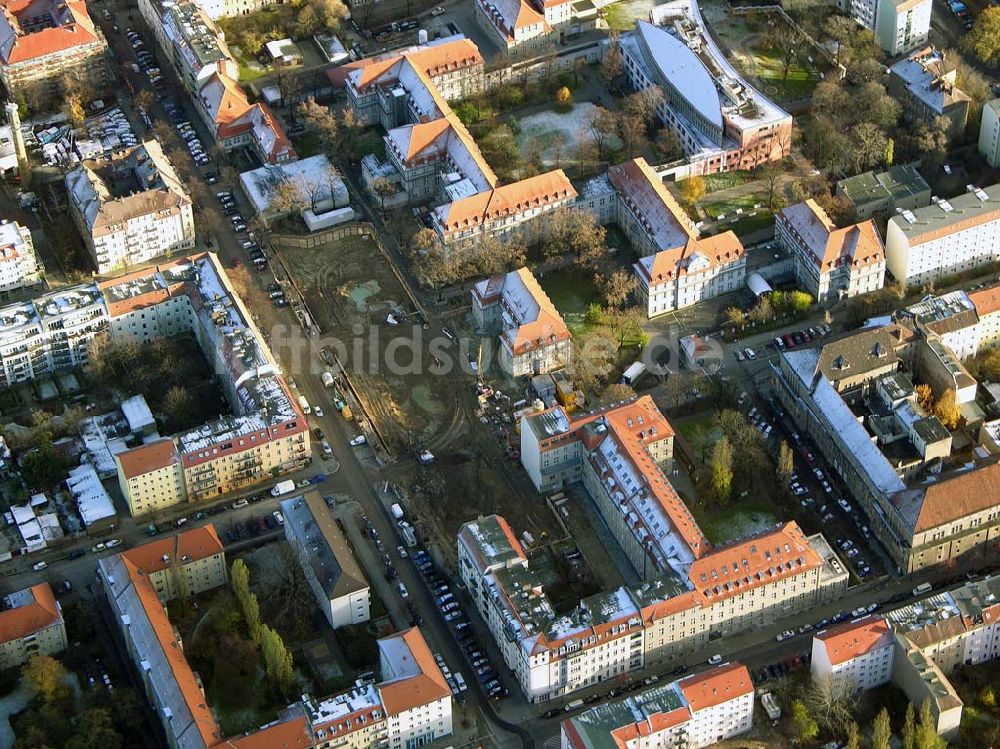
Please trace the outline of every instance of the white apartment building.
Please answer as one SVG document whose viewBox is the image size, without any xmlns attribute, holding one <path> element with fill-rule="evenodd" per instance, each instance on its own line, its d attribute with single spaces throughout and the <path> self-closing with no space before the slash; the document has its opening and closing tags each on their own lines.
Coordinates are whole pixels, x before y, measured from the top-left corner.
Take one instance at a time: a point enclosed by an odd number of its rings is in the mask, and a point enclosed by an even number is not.
<svg viewBox="0 0 1000 749">
<path fill-rule="evenodd" d="M 834 693 L 864 691 L 886 684 L 892 679 L 895 644 L 891 629 L 882 617 L 866 617 L 841 624 L 816 633 L 813 638 L 812 645 L 811 671 L 813 680 L 827 680 Z"/>
<path fill-rule="evenodd" d="M 452 731 L 452 691 L 419 630 L 412 628 L 378 640 L 381 681 L 376 686 L 385 716 L 388 749 L 414 749 L 450 735 Z"/>
<path fill-rule="evenodd" d="M 911 211 L 907 210 L 889 220 L 885 244 L 887 270 L 905 286 L 921 285 L 949 275 L 974 269 L 1000 258 L 1000 184 L 976 189 L 948 200 L 939 200 L 933 205 Z"/>
<path fill-rule="evenodd" d="M 793 254 L 796 276 L 800 286 L 819 302 L 835 301 L 880 289 L 884 284 L 886 266 L 885 253 L 881 240 L 871 219 L 843 228 L 837 228 L 823 209 L 811 198 L 804 202 L 786 207 L 778 215 L 776 221 L 776 237 L 786 249 Z"/>
<path fill-rule="evenodd" d="M 67 648 L 67 637 L 61 607 L 47 581 L 34 586 L 5 595 L 3 609 L 0 613 L 0 670 L 18 667 L 37 655 L 56 655 Z"/>
<path fill-rule="evenodd" d="M 30 229 L 14 221 L 0 220 L 0 296 L 6 296 L 9 292 L 40 285 L 44 268 L 36 254 Z"/>
<path fill-rule="evenodd" d="M 478 282 L 472 289 L 473 313 L 478 329 L 499 334 L 499 364 L 514 377 L 543 374 L 563 368 L 569 364 L 572 354 L 571 334 L 561 316 L 530 270 L 523 268 Z"/>
<path fill-rule="evenodd" d="M 285 521 L 283 525 L 286 539 L 297 554 L 300 565 L 325 617 L 333 629 L 343 626 L 364 623 L 370 620 L 370 587 L 352 552 L 350 545 L 338 527 L 330 510 L 317 490 L 281 501 L 281 510 Z"/>
<path fill-rule="evenodd" d="M 914 325 L 939 337 L 941 342 L 960 360 L 975 356 L 980 347 L 982 338 L 982 328 L 987 327 L 990 321 L 984 326 L 979 316 L 976 302 L 963 290 L 956 291 L 936 296 L 928 295 L 918 302 L 907 307 L 896 315 L 902 324 L 908 324 L 908 318 L 912 317 Z M 983 288 L 973 294 L 983 293 L 978 297 L 985 313 L 989 317 L 986 307 L 988 298 L 999 286 Z"/>
<path fill-rule="evenodd" d="M 65 175 L 72 213 L 99 275 L 126 269 L 172 252 L 192 249 L 196 241 L 191 199 L 157 142 L 151 140 L 114 156 L 109 164 L 90 162 L 81 164 Z M 129 187 L 114 194 L 107 184 L 120 185 L 124 179 Z"/>
<path fill-rule="evenodd" d="M 630 696 L 618 701 L 591 708 L 562 722 L 560 734 L 561 749 L 633 749 L 637 747 L 683 747 L 687 749 L 701 749 L 747 732 L 752 729 L 754 688 L 748 669 L 740 663 L 727 663 L 695 675 Z"/>
<path fill-rule="evenodd" d="M 738 290 L 744 286 L 746 261 L 743 245 L 732 231 L 702 239 L 683 210 L 663 184 L 662 180 L 643 158 L 639 158 L 609 168 L 607 177 L 617 192 L 616 221 L 642 258 L 634 266 L 641 302 L 649 318 Z"/>
<path fill-rule="evenodd" d="M 978 144 L 978 149 L 991 167 L 996 168 L 1000 165 L 1000 99 L 994 99 L 983 104 L 981 116 L 981 123 Z"/>
<path fill-rule="evenodd" d="M 861 25 L 873 31 L 877 42 L 890 57 L 902 54 L 926 43 L 929 33 L 932 4 L 931 0 L 838 0 L 838 7 L 852 17 Z"/>
<path fill-rule="evenodd" d="M 9 305 L 0 309 L 0 385 L 7 387 L 16 383 L 29 381 L 55 372 L 76 368 L 86 368 L 90 341 L 109 327 L 104 300 L 96 285 L 82 285 L 48 293 L 27 302 Z"/>
<path fill-rule="evenodd" d="M 567 23 L 572 5 L 569 0 L 507 0 L 474 0 L 474 18 L 491 40 L 508 53 L 520 54 L 538 50 L 548 39 L 552 31 L 552 23 Z"/>
</svg>

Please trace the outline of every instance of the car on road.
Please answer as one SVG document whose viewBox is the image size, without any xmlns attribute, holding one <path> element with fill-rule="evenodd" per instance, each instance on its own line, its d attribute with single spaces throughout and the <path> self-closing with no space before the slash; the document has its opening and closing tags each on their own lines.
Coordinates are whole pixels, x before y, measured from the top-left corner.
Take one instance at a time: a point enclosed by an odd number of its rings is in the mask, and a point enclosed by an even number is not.
<svg viewBox="0 0 1000 749">
<path fill-rule="evenodd" d="M 111 539 L 106 542 L 106 548 L 114 548 L 122 544 L 122 539 Z"/>
<path fill-rule="evenodd" d="M 285 520 L 281 512 L 276 510 L 272 513 L 273 519 L 277 522 L 279 526 L 284 524 Z"/>
<path fill-rule="evenodd" d="M 787 639 L 789 639 L 795 636 L 795 632 L 792 630 L 787 630 L 782 632 L 776 636 L 776 641 L 781 642 Z"/>
<path fill-rule="evenodd" d="M 747 359 L 752 361 L 756 359 L 756 354 L 752 348 L 748 347 L 742 350 Z"/>
<path fill-rule="evenodd" d="M 716 654 L 709 657 L 707 661 L 709 665 L 715 666 L 721 664 L 723 659 L 721 654 Z"/>
<path fill-rule="evenodd" d="M 321 439 L 321 443 L 320 441 L 322 452 L 327 456 L 332 456 L 333 452 L 330 445 L 325 439 Z"/>
<path fill-rule="evenodd" d="M 241 498 L 234 502 L 232 506 L 233 510 L 238 509 L 248 506 L 249 502 L 246 498 Z"/>
<path fill-rule="evenodd" d="M 408 592 L 404 584 L 401 581 L 398 585 L 398 589 L 400 597 L 404 600 L 408 599 Z"/>
<path fill-rule="evenodd" d="M 46 569 L 48 565 L 46 561 L 40 561 L 32 565 L 32 570 L 36 571 L 40 571 Z"/>
<path fill-rule="evenodd" d="M 404 559 L 408 558 L 408 554 L 406 549 L 400 544 L 397 548 L 397 552 L 400 557 Z"/>
<path fill-rule="evenodd" d="M 313 409 L 315 416 L 319 417 L 323 417 L 324 413 L 321 407 L 319 406 L 314 406 Z"/>
<path fill-rule="evenodd" d="M 366 439 L 365 435 L 360 434 L 350 439 L 349 444 L 352 446 L 358 446 L 366 444 Z"/>
<path fill-rule="evenodd" d="M 317 427 L 318 428 L 314 428 L 313 433 L 317 440 L 324 440 L 324 434 L 321 429 Z"/>
<path fill-rule="evenodd" d="M 78 559 L 84 556 L 86 552 L 84 549 L 75 549 L 68 554 L 67 559 L 72 560 Z"/>
</svg>

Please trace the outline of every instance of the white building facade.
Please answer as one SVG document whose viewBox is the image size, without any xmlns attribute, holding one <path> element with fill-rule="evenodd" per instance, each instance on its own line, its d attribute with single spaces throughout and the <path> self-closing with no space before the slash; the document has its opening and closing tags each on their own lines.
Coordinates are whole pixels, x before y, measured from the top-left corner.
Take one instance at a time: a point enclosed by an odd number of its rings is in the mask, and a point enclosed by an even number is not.
<svg viewBox="0 0 1000 749">
<path fill-rule="evenodd" d="M 887 683 L 891 680 L 894 655 L 894 638 L 886 620 L 880 617 L 865 617 L 815 633 L 812 643 L 811 673 L 814 680 L 828 680 L 832 688 L 838 692 L 866 691 Z"/>
</svg>

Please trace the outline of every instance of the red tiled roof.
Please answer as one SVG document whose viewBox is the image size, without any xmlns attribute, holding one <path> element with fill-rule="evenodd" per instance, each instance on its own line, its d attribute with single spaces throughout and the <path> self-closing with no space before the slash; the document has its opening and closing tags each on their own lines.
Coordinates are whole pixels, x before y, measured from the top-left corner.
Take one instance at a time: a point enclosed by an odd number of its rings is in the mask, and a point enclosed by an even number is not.
<svg viewBox="0 0 1000 749">
<path fill-rule="evenodd" d="M 61 613 L 49 583 L 44 582 L 29 588 L 34 600 L 28 604 L 0 612 L 0 642 L 5 643 L 17 640 L 42 630 L 56 623 L 62 618 Z"/>
<path fill-rule="evenodd" d="M 892 631 L 883 617 L 866 617 L 856 621 L 844 623 L 816 634 L 815 638 L 823 643 L 831 665 L 838 665 L 878 649 L 893 646 Z"/>
<path fill-rule="evenodd" d="M 678 684 L 693 713 L 713 707 L 748 694 L 753 694 L 754 686 L 747 668 L 739 663 L 728 663 L 707 671 L 682 679 Z"/>
<path fill-rule="evenodd" d="M 189 562 L 207 558 L 224 552 L 224 548 L 213 524 L 191 529 L 169 537 L 162 538 L 122 552 L 122 556 L 130 561 L 140 570 L 148 575 L 169 568 L 174 562 L 181 561 Z"/>
</svg>

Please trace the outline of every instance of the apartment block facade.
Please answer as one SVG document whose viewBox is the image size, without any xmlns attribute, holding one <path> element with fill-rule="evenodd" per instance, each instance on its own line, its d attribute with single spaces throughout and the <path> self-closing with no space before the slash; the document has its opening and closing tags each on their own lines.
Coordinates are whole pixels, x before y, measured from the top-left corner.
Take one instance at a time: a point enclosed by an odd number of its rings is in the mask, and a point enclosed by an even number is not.
<svg viewBox="0 0 1000 749">
<path fill-rule="evenodd" d="M 935 281 L 945 276 L 972 270 L 997 260 L 1000 253 L 1000 184 L 983 188 L 973 187 L 971 191 L 947 200 L 938 200 L 935 204 L 892 217 L 888 222 L 885 245 L 887 269 L 899 282 L 908 287 Z"/>
<path fill-rule="evenodd" d="M 864 617 L 817 632 L 813 637 L 812 646 L 811 671 L 813 680 L 827 680 L 833 694 L 853 693 L 875 688 L 891 681 L 895 647 L 893 633 L 883 617 Z"/>
<path fill-rule="evenodd" d="M 0 48 L 0 77 L 11 99 L 22 98 L 35 109 L 47 110 L 62 95 L 65 77 L 83 81 L 97 91 L 104 89 L 113 79 L 108 46 L 100 29 L 91 19 L 85 2 L 74 0 L 67 2 L 43 1 L 29 4 L 5 2 L 0 17 L 0 29 L 4 40 Z"/>
<path fill-rule="evenodd" d="M 68 644 L 65 626 L 60 604 L 56 600 L 48 581 L 8 594 L 4 600 L 4 607 L 0 614 L 0 668 L 9 669 L 19 667 L 35 656 L 56 655 L 64 651 Z"/>
<path fill-rule="evenodd" d="M 738 663 L 726 663 L 698 674 L 641 692 L 618 701 L 591 708 L 562 722 L 560 733 L 560 749 L 600 749 L 644 747 L 683 747 L 687 749 L 701 749 L 743 734 L 751 730 L 753 724 L 754 686 L 746 667 Z"/>
<path fill-rule="evenodd" d="M 873 31 L 880 47 L 891 57 L 899 55 L 926 44 L 930 27 L 932 3 L 928 0 L 838 0 L 838 7 L 847 13 L 861 25 Z"/>
<path fill-rule="evenodd" d="M 819 348 L 784 352 L 771 369 L 776 397 L 802 432 L 809 435 L 865 514 L 869 525 L 900 569 L 907 573 L 945 562 L 1000 538 L 1000 498 L 995 483 L 1000 473 L 1000 464 L 988 460 L 925 478 L 923 469 L 951 452 L 951 435 L 931 416 L 922 414 L 914 404 L 913 387 L 906 372 L 915 372 L 939 389 L 951 388 L 959 402 L 975 391 L 975 382 L 937 335 L 925 326 L 895 324 L 862 331 Z M 893 424 L 878 415 L 885 407 L 892 411 Z M 870 414 L 859 419 L 857 410 Z"/>
<path fill-rule="evenodd" d="M 871 219 L 838 229 L 823 210 L 812 198 L 807 201 L 784 208 L 778 215 L 775 224 L 777 240 L 793 255 L 797 281 L 818 302 L 836 301 L 877 290 L 884 285 L 886 262 L 883 244 Z"/>
<path fill-rule="evenodd" d="M 14 221 L 0 220 L 0 296 L 5 296 L 11 292 L 30 287 L 35 287 L 41 283 L 44 269 L 36 253 L 30 229 Z"/>
<path fill-rule="evenodd" d="M 194 249 L 195 231 L 192 202 L 179 178 L 157 142 L 150 140 L 114 156 L 110 164 L 84 163 L 71 170 L 65 177 L 71 212 L 98 273 L 102 275 L 124 270 L 173 252 Z M 104 175 L 114 182 L 126 180 L 141 187 L 138 191 L 131 190 L 126 194 L 112 195 Z"/>
<path fill-rule="evenodd" d="M 572 358 L 571 334 L 561 316 L 529 269 L 522 269 L 481 281 L 472 287 L 473 315 L 479 329 L 499 335 L 498 360 L 503 369 L 515 377 L 530 376 L 552 372 L 567 366 Z"/>
<path fill-rule="evenodd" d="M 46 375 L 77 369 L 87 370 L 92 339 L 105 334 L 112 340 L 148 341 L 164 335 L 192 334 L 212 367 L 233 413 L 164 440 L 153 440 L 117 454 L 118 481 L 131 511 L 140 515 L 182 501 L 201 501 L 305 466 L 310 461 L 309 428 L 266 344 L 214 255 L 204 253 L 94 284 L 71 287 L 0 309 L 0 372 L 5 385 L 30 381 Z"/>
</svg>

